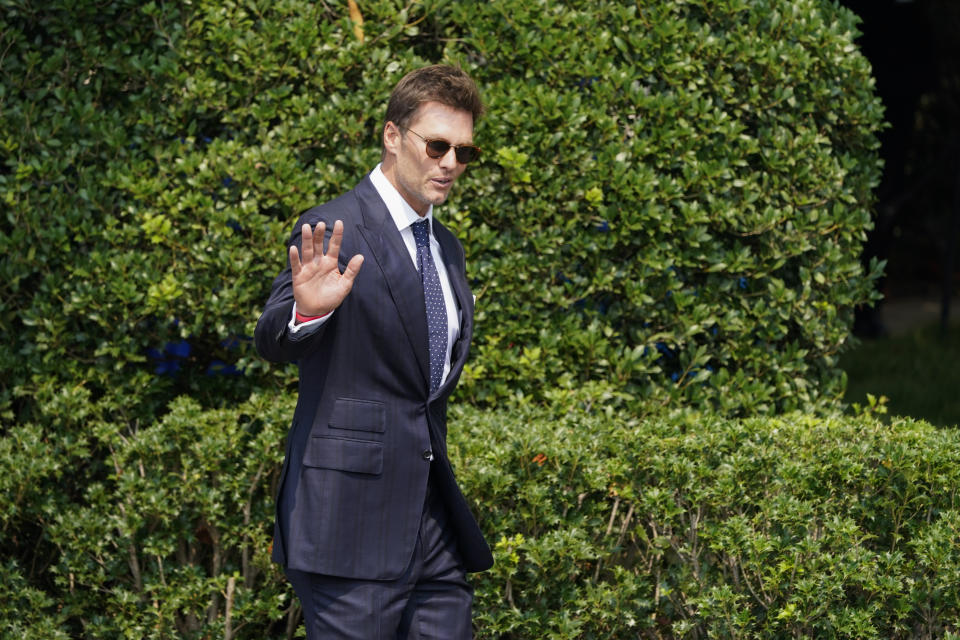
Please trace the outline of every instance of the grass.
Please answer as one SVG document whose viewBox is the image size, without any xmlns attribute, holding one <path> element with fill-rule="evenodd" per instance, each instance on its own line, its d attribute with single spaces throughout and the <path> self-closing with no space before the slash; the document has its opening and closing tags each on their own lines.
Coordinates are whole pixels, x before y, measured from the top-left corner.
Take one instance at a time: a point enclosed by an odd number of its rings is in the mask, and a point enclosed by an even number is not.
<svg viewBox="0 0 960 640">
<path fill-rule="evenodd" d="M 865 340 L 841 357 L 840 364 L 849 377 L 845 401 L 865 405 L 867 393 L 888 398 L 889 414 L 923 419 L 935 425 L 946 427 L 957 427 L 960 423 L 960 327 L 953 327 L 943 336 L 938 326 L 917 330 L 907 335 Z"/>
</svg>

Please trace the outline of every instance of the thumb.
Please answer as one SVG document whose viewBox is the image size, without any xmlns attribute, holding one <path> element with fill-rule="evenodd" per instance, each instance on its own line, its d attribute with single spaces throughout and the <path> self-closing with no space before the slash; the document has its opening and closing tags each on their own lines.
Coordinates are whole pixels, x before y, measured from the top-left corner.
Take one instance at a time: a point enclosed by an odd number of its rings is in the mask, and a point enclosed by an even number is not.
<svg viewBox="0 0 960 640">
<path fill-rule="evenodd" d="M 359 272 L 364 260 L 363 254 L 356 254 L 349 261 L 343 273 L 341 282 L 348 288 L 352 288 L 355 279 Z"/>
</svg>

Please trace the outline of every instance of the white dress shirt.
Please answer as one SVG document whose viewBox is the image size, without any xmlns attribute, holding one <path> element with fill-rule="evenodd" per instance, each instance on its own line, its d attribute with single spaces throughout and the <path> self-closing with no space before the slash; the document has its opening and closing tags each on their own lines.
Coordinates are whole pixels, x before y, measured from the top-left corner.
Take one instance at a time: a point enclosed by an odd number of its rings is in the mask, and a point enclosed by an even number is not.
<svg viewBox="0 0 960 640">
<path fill-rule="evenodd" d="M 404 199 L 383 173 L 379 163 L 370 174 L 371 181 L 387 207 L 392 219 L 400 233 L 415 268 L 417 263 L 416 254 L 416 243 L 411 225 L 422 219 Z M 452 346 L 460 336 L 460 316 L 439 243 L 432 232 L 432 204 L 424 217 L 429 221 L 430 231 L 430 249 L 438 273 L 447 313 L 448 336 L 444 361 L 444 368 L 441 384 L 445 382 L 450 371 Z M 331 317 L 334 312 L 317 319 L 302 323 L 296 323 L 296 304 L 295 302 L 288 327 L 291 333 L 295 334 L 319 327 Z"/>
</svg>

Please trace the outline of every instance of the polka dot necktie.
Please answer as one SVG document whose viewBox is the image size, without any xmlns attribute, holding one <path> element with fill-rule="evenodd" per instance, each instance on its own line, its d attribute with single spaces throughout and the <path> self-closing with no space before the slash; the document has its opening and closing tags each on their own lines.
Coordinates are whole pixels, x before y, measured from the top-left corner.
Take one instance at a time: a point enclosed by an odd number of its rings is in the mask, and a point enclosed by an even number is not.
<svg viewBox="0 0 960 640">
<path fill-rule="evenodd" d="M 424 292 L 429 340 L 430 370 L 430 392 L 436 391 L 442 381 L 448 336 L 446 309 L 438 273 L 431 253 L 429 235 L 429 221 L 425 219 L 411 224 L 417 248 L 417 264 Z"/>
</svg>

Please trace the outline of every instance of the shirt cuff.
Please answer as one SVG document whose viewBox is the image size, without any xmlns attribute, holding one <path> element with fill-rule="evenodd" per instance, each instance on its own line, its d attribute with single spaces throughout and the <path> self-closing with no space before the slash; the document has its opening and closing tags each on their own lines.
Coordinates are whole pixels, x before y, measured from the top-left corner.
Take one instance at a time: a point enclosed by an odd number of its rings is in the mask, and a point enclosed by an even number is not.
<svg viewBox="0 0 960 640">
<path fill-rule="evenodd" d="M 303 332 L 308 333 L 320 327 L 332 316 L 333 311 L 322 316 L 306 322 L 297 322 L 296 315 L 297 310 L 295 301 L 288 324 L 288 328 L 291 334 L 297 334 Z"/>
</svg>

